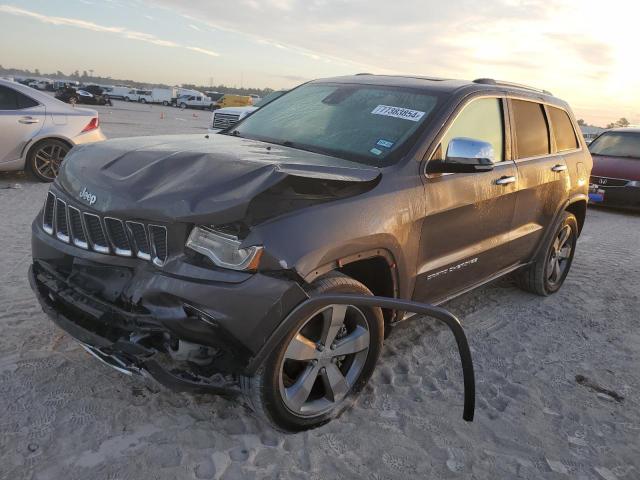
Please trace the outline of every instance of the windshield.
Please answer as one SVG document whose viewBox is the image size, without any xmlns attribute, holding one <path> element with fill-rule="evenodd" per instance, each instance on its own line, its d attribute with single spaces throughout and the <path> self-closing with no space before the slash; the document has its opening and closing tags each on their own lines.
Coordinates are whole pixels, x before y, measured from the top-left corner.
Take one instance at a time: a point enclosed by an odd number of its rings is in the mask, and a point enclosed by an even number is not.
<svg viewBox="0 0 640 480">
<path fill-rule="evenodd" d="M 594 140 L 589 146 L 591 153 L 597 155 L 625 157 L 633 157 L 640 158 L 640 132 L 606 132 Z"/>
<path fill-rule="evenodd" d="M 257 107 L 261 107 L 281 96 L 285 93 L 287 92 L 285 91 L 275 91 L 268 94 L 264 97 L 256 101 L 253 105 L 253 106 Z"/>
<path fill-rule="evenodd" d="M 408 140 L 424 125 L 437 103 L 438 97 L 432 93 L 406 88 L 353 84 L 333 84 L 311 83 L 297 88 L 269 103 L 249 116 L 228 134 L 240 136 L 329 155 L 371 165 L 384 166 L 395 162 L 411 144 Z"/>
</svg>

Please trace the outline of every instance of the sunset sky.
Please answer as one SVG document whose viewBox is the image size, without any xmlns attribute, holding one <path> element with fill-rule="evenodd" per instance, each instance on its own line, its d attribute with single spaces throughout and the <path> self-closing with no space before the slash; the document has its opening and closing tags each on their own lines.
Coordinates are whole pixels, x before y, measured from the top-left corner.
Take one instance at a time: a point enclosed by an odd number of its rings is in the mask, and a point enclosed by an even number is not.
<svg viewBox="0 0 640 480">
<path fill-rule="evenodd" d="M 1 66 L 56 71 L 93 70 L 95 74 L 153 82 L 210 84 L 279 88 L 294 86 L 308 79 L 361 72 L 412 74 L 470 79 L 489 76 L 548 89 L 571 104 L 578 117 L 602 126 L 623 116 L 640 125 L 640 0 L 483 0 L 289 0 L 128 0 L 46 0 L 0 1 L 0 62 Z"/>
</svg>

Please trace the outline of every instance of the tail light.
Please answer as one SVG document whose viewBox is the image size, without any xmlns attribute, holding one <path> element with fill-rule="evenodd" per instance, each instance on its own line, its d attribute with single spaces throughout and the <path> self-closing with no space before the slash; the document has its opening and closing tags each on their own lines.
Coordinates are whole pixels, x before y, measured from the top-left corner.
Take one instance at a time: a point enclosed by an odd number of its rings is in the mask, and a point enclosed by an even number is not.
<svg viewBox="0 0 640 480">
<path fill-rule="evenodd" d="M 90 121 L 84 128 L 81 132 L 82 133 L 88 132 L 92 130 L 97 129 L 99 126 L 99 118 L 97 117 L 93 117 Z"/>
</svg>

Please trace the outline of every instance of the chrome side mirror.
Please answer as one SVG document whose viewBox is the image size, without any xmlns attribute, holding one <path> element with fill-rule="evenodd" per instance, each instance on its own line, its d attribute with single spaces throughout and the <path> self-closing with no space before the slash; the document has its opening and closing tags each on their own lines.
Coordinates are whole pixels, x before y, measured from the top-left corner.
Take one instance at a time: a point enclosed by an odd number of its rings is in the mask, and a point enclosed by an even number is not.
<svg viewBox="0 0 640 480">
<path fill-rule="evenodd" d="M 446 155 L 444 160 L 430 160 L 427 164 L 426 169 L 426 173 L 464 173 L 485 172 L 493 169 L 495 156 L 493 148 L 490 143 L 474 139 L 462 137 L 458 137 L 450 140 L 447 150 Z"/>
</svg>

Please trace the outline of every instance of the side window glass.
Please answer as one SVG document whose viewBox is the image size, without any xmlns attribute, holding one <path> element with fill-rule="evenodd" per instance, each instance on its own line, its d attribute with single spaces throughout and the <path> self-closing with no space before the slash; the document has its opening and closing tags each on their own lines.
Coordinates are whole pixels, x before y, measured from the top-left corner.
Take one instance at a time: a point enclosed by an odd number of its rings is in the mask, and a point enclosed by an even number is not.
<svg viewBox="0 0 640 480">
<path fill-rule="evenodd" d="M 464 108 L 453 122 L 441 141 L 440 147 L 441 151 L 441 158 L 445 157 L 449 143 L 453 138 L 464 137 L 479 140 L 490 143 L 493 147 L 495 158 L 495 162 L 500 162 L 504 160 L 504 125 L 501 99 L 495 98 L 482 98 L 473 101 Z"/>
<path fill-rule="evenodd" d="M 16 92 L 13 90 L 3 86 L 0 86 L 0 110 L 17 110 L 17 101 Z"/>
<path fill-rule="evenodd" d="M 34 107 L 38 105 L 38 102 L 27 96 L 18 92 L 15 92 L 17 97 L 18 109 L 24 109 Z"/>
<path fill-rule="evenodd" d="M 572 123 L 566 111 L 559 108 L 549 106 L 548 109 L 553 130 L 556 142 L 557 150 L 560 152 L 568 150 L 572 150 L 578 148 L 578 143 Z"/>
<path fill-rule="evenodd" d="M 514 99 L 512 100 L 516 138 L 517 158 L 519 159 L 550 154 L 549 133 L 547 123 L 542 105 L 534 102 Z"/>
</svg>

